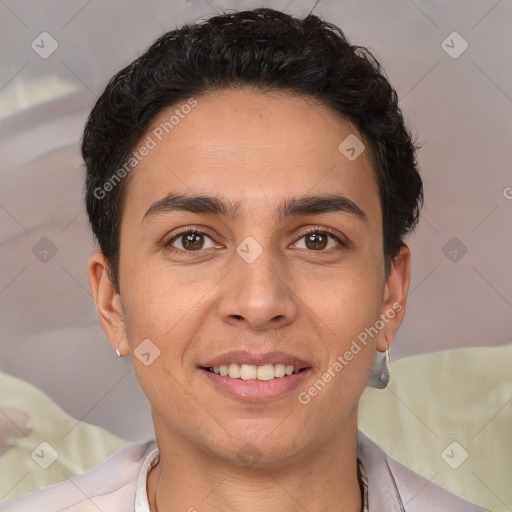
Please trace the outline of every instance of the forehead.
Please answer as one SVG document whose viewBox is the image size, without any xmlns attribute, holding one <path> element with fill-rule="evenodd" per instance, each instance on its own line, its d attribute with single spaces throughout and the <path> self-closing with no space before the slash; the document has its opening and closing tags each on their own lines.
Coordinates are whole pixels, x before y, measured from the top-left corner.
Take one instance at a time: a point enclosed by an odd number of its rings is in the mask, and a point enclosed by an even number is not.
<svg viewBox="0 0 512 512">
<path fill-rule="evenodd" d="M 273 212 L 279 197 L 287 196 L 294 197 L 332 193 L 342 194 L 354 201 L 360 208 L 378 216 L 380 208 L 378 189 L 369 149 L 365 147 L 362 136 L 352 124 L 328 107 L 320 104 L 312 98 L 279 92 L 265 93 L 251 89 L 220 91 L 180 102 L 160 112 L 153 121 L 141 143 L 151 140 L 152 149 L 141 160 L 130 178 L 125 204 L 130 204 L 135 198 L 138 205 L 148 206 L 173 191 L 191 194 L 227 196 L 240 205 L 242 217 L 247 212 L 254 216 L 254 206 L 261 210 L 271 204 Z"/>
</svg>

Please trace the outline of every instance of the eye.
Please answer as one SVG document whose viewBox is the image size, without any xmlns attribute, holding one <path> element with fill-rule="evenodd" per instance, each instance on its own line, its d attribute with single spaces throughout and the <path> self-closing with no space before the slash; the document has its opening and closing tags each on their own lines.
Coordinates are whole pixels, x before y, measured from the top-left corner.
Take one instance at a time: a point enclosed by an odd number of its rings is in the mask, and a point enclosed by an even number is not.
<svg viewBox="0 0 512 512">
<path fill-rule="evenodd" d="M 337 246 L 347 247 L 347 244 L 342 241 L 339 237 L 328 231 L 318 228 L 313 228 L 303 234 L 300 240 L 304 240 L 304 247 L 298 247 L 303 248 L 318 252 L 324 252 Z M 330 240 L 328 239 L 334 240 L 334 244 L 329 245 Z"/>
<path fill-rule="evenodd" d="M 176 234 L 162 245 L 173 252 L 184 253 L 200 252 L 203 249 L 220 248 L 207 233 L 206 231 L 196 228 L 188 228 Z M 299 241 L 304 240 L 304 246 L 297 248 L 305 249 L 317 252 L 327 252 L 331 249 L 338 247 L 348 247 L 348 244 L 344 242 L 337 236 L 323 228 L 315 227 L 302 234 Z M 297 242 L 293 245 L 297 246 L 300 242 Z"/>
<path fill-rule="evenodd" d="M 190 228 L 177 234 L 163 244 L 165 247 L 178 252 L 196 252 L 201 250 L 216 247 L 220 247 L 214 243 L 212 239 L 205 231 L 198 229 L 190 229 Z M 205 244 L 209 239 L 210 245 Z"/>
</svg>

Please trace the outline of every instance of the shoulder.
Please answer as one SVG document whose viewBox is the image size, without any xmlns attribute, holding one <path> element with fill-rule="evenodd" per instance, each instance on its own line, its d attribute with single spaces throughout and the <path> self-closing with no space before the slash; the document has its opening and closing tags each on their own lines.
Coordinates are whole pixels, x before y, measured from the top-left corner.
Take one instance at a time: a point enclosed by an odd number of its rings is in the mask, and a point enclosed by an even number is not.
<svg viewBox="0 0 512 512">
<path fill-rule="evenodd" d="M 358 432 L 358 458 L 362 463 L 368 475 L 368 493 L 371 510 L 404 510 L 408 512 L 424 512 L 428 510 L 449 510 L 453 512 L 489 512 L 484 509 L 457 496 L 419 475 L 389 456 L 377 445 L 361 432 Z"/>
<path fill-rule="evenodd" d="M 133 510 L 138 476 L 146 457 L 156 446 L 156 441 L 149 441 L 132 443 L 124 447 L 102 463 L 83 474 L 11 501 L 0 503 L 0 512 L 27 512 L 36 510 L 70 512 L 85 512 L 103 510 Z"/>
</svg>

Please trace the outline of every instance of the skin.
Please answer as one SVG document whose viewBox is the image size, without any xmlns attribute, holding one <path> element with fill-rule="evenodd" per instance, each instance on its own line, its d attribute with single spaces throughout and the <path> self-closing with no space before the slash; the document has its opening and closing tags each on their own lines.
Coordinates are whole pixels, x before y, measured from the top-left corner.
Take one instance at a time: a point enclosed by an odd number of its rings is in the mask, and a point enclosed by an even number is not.
<svg viewBox="0 0 512 512">
<path fill-rule="evenodd" d="M 107 272 L 107 263 L 100 251 L 89 258 L 89 278 L 101 323 L 112 347 L 125 356 L 131 355 L 137 378 L 150 403 L 161 462 L 149 473 L 147 488 L 151 510 L 295 511 L 362 510 L 361 492 L 356 475 L 357 433 L 357 404 L 369 378 L 376 349 L 383 352 L 390 346 L 403 318 L 410 274 L 410 251 L 403 246 L 386 280 L 384 267 L 381 207 L 369 149 L 350 162 L 337 147 L 351 132 L 364 140 L 351 123 L 309 98 L 277 92 L 264 94 L 248 88 L 211 94 L 197 98 L 199 104 L 144 158 L 130 177 L 122 216 L 120 260 L 120 295 L 116 294 Z M 262 403 L 249 403 L 225 395 L 207 380 L 198 365 L 212 357 L 239 348 L 259 353 L 281 349 L 310 361 L 312 370 L 299 389 Z M 214 195 L 240 203 L 240 218 L 234 219 L 215 215 L 173 211 L 142 218 L 151 205 L 171 192 Z M 342 210 L 275 220 L 272 210 L 286 198 L 336 193 L 348 197 L 366 214 L 366 221 Z M 297 394 L 311 387 L 366 328 L 373 324 L 396 303 L 403 307 L 306 406 L 298 401 Z M 177 253 L 163 246 L 180 227 L 204 227 L 209 235 L 199 238 L 204 247 L 186 252 L 183 236 L 172 243 Z M 160 349 L 160 356 L 147 367 L 134 356 L 134 349 L 147 337 Z M 237 246 L 250 235 L 264 251 L 250 264 L 236 253 Z M 330 236 L 306 245 L 305 228 L 318 226 L 349 242 L 346 248 Z M 156 116 L 148 133 L 172 115 L 175 105 Z M 243 462 L 239 454 L 250 447 L 257 455 L 251 463 Z"/>
</svg>

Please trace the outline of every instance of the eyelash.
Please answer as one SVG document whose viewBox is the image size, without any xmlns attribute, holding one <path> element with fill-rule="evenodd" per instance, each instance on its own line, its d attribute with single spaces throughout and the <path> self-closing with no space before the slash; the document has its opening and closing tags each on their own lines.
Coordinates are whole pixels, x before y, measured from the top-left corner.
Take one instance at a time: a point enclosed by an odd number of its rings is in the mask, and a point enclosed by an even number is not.
<svg viewBox="0 0 512 512">
<path fill-rule="evenodd" d="M 173 247 L 172 244 L 182 236 L 190 234 L 200 234 L 208 236 L 211 239 L 213 239 L 208 232 L 200 228 L 192 228 L 188 227 L 177 233 L 171 238 L 163 243 L 163 246 L 170 251 L 181 254 L 185 253 L 192 256 L 195 253 L 199 253 L 204 250 L 190 251 L 186 251 Z M 307 236 L 314 233 L 327 235 L 335 239 L 338 244 L 343 248 L 348 248 L 349 244 L 340 239 L 339 237 L 329 230 L 320 226 L 315 226 L 302 233 L 297 241 L 298 241 Z M 329 253 L 333 248 L 326 250 L 320 250 L 316 251 L 310 250 L 310 252 L 325 253 Z"/>
</svg>

